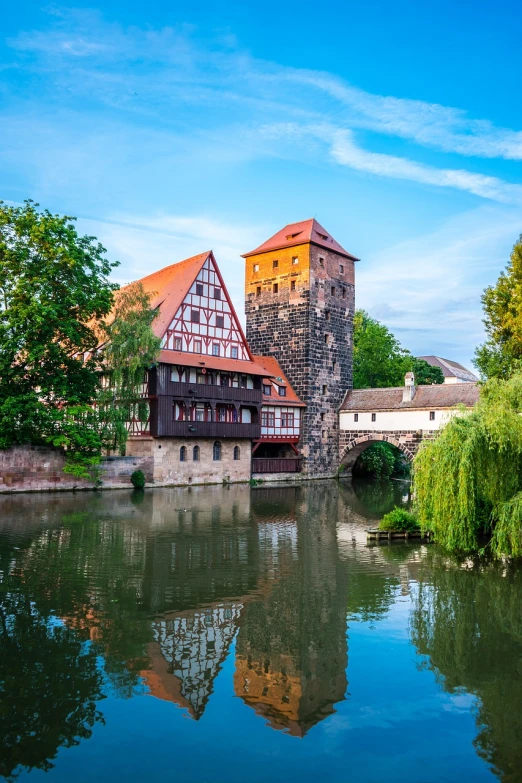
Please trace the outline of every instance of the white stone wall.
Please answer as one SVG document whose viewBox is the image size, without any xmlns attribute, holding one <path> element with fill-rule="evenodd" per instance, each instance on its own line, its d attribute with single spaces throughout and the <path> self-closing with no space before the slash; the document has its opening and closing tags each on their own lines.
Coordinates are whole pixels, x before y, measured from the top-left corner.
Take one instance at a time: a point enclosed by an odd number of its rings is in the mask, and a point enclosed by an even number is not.
<svg viewBox="0 0 522 783">
<path fill-rule="evenodd" d="M 432 409 L 435 415 L 435 420 L 430 420 L 430 411 L 425 409 L 420 410 L 403 409 L 387 411 L 374 411 L 376 421 L 372 421 L 372 411 L 358 412 L 358 422 L 354 415 L 358 411 L 340 411 L 340 429 L 344 431 L 385 431 L 389 432 L 401 431 L 438 430 L 460 411 L 453 409 Z"/>
</svg>

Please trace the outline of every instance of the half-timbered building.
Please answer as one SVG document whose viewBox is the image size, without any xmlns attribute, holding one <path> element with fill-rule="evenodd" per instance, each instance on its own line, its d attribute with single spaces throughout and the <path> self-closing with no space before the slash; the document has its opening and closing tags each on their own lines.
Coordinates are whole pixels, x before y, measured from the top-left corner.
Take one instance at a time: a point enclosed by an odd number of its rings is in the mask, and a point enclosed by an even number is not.
<svg viewBox="0 0 522 783">
<path fill-rule="evenodd" d="M 144 394 L 149 406 L 148 421 L 139 427 L 135 423 L 128 444 L 128 454 L 133 455 L 152 453 L 154 460 L 154 481 L 162 483 L 192 483 L 246 480 L 250 479 L 252 442 L 261 438 L 261 414 L 263 378 L 267 378 L 268 371 L 253 358 L 213 254 L 209 251 L 163 269 L 139 281 L 151 297 L 151 305 L 159 312 L 152 327 L 163 343 L 157 365 L 149 370 Z"/>
</svg>

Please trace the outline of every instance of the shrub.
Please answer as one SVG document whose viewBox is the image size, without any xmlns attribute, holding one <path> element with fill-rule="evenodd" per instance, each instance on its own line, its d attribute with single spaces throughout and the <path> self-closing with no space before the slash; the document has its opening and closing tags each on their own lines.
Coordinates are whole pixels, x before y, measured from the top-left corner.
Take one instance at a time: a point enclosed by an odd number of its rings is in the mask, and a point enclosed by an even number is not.
<svg viewBox="0 0 522 783">
<path fill-rule="evenodd" d="M 420 528 L 416 515 L 400 507 L 395 507 L 393 510 L 384 515 L 379 525 L 379 530 L 398 532 L 417 532 Z"/>
<path fill-rule="evenodd" d="M 145 478 L 144 474 L 141 470 L 137 470 L 132 473 L 131 478 L 131 482 L 136 489 L 143 489 L 145 485 Z"/>
</svg>

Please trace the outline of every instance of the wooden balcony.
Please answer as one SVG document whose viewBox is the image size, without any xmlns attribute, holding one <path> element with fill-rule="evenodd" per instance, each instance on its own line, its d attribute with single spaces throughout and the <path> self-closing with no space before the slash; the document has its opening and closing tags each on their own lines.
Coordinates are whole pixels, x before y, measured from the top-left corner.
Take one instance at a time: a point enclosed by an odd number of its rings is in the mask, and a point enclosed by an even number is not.
<svg viewBox="0 0 522 783">
<path fill-rule="evenodd" d="M 256 474 L 269 473 L 292 473 L 301 472 L 301 458 L 252 458 L 252 473 Z"/>
<path fill-rule="evenodd" d="M 164 419 L 159 419 L 157 436 L 166 436 L 200 438 L 214 438 L 218 439 L 227 438 L 241 438 L 254 439 L 259 438 L 261 428 L 260 424 L 246 423 L 218 422 L 176 421 L 167 421 Z"/>
<path fill-rule="evenodd" d="M 261 404 L 262 400 L 262 390 L 213 385 L 168 381 L 165 385 L 165 394 L 170 395 L 179 400 L 192 399 L 196 401 L 220 401 L 244 403 L 257 406 Z"/>
</svg>

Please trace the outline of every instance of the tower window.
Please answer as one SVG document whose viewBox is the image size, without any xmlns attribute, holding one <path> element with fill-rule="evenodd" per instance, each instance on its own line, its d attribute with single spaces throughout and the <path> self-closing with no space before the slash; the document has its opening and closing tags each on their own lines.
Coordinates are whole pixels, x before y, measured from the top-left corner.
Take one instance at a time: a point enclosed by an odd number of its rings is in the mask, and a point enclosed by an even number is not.
<svg viewBox="0 0 522 783">
<path fill-rule="evenodd" d="M 261 287 L 259 286 L 257 287 L 256 288 L 256 295 L 258 298 L 261 294 Z"/>
<path fill-rule="evenodd" d="M 292 280 L 290 284 L 290 289 L 291 291 L 295 291 L 296 289 L 296 281 L 294 280 Z"/>
<path fill-rule="evenodd" d="M 203 296 L 204 290 L 203 284 L 201 283 L 196 283 L 196 295 Z"/>
<path fill-rule="evenodd" d="M 273 260 L 273 269 L 278 268 L 278 260 Z"/>
<path fill-rule="evenodd" d="M 354 422 L 358 422 L 359 418 L 359 414 L 357 413 L 355 413 L 354 416 Z"/>
<path fill-rule="evenodd" d="M 299 261 L 298 257 L 292 257 L 292 265 L 297 265 L 298 263 L 298 259 Z"/>
<path fill-rule="evenodd" d="M 336 290 L 334 286 L 332 286 L 331 289 L 331 295 L 334 296 L 336 295 Z"/>
<path fill-rule="evenodd" d="M 325 313 L 325 317 L 327 321 L 330 321 L 331 317 L 330 311 L 328 310 L 326 310 Z"/>
<path fill-rule="evenodd" d="M 273 293 L 276 294 L 278 293 L 278 283 L 274 283 L 273 286 Z"/>
<path fill-rule="evenodd" d="M 322 411 L 320 415 L 321 421 L 324 421 L 325 417 L 325 413 L 323 412 Z"/>
<path fill-rule="evenodd" d="M 194 323 L 199 323 L 200 321 L 200 314 L 198 310 L 192 309 L 191 312 L 191 322 Z"/>
<path fill-rule="evenodd" d="M 346 299 L 346 290 L 344 287 L 342 290 L 342 298 L 345 299 Z"/>
<path fill-rule="evenodd" d="M 339 268 L 340 274 L 344 274 L 344 265 L 342 264 L 340 264 Z"/>
<path fill-rule="evenodd" d="M 376 413 L 372 413 L 371 416 L 372 423 L 373 422 L 377 421 L 376 420 Z"/>
<path fill-rule="evenodd" d="M 329 334 L 325 334 L 324 336 L 324 340 L 325 344 L 329 344 Z"/>
<path fill-rule="evenodd" d="M 322 430 L 322 439 L 325 440 L 326 438 L 326 430 Z"/>
<path fill-rule="evenodd" d="M 323 385 L 322 388 L 322 394 L 325 395 L 326 395 L 328 391 L 328 387 L 327 385 Z"/>
<path fill-rule="evenodd" d="M 259 264 L 254 264 L 253 267 L 253 272 L 255 273 L 259 272 Z"/>
<path fill-rule="evenodd" d="M 218 315 L 216 315 L 216 327 L 219 328 L 223 328 L 224 326 L 224 316 Z"/>
<path fill-rule="evenodd" d="M 319 265 L 324 268 L 324 257 L 319 257 Z"/>
<path fill-rule="evenodd" d="M 215 356 L 219 356 L 220 354 L 220 348 L 219 343 L 213 343 L 212 350 L 212 355 Z"/>
<path fill-rule="evenodd" d="M 221 298 L 221 289 L 217 287 L 215 287 L 214 290 L 214 297 L 216 300 L 220 300 Z"/>
<path fill-rule="evenodd" d="M 430 421 L 434 421 L 435 419 L 435 411 L 430 411 L 430 416 L 429 414 Z"/>
</svg>

